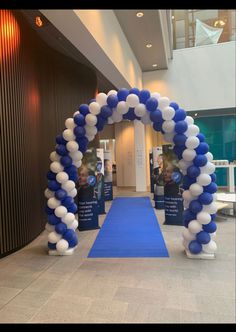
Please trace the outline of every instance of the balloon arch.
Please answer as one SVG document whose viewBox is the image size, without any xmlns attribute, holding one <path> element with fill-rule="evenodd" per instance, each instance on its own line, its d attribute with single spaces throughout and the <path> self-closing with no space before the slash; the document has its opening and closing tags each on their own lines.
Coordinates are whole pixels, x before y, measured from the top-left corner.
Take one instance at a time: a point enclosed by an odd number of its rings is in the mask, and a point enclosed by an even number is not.
<svg viewBox="0 0 236 332">
<path fill-rule="evenodd" d="M 108 94 L 100 93 L 87 104 L 80 105 L 77 111 L 73 114 L 73 118 L 68 118 L 65 122 L 65 129 L 62 134 L 57 136 L 55 150 L 50 155 L 51 165 L 47 174 L 48 188 L 44 191 L 47 199 L 46 213 L 48 221 L 45 227 L 48 232 L 48 242 L 49 254 L 62 255 L 72 254 L 78 243 L 78 238 L 75 231 L 79 225 L 75 217 L 77 206 L 74 201 L 77 194 L 75 184 L 78 179 L 77 169 L 81 166 L 83 154 L 86 150 L 89 142 L 93 140 L 97 132 L 102 131 L 105 125 L 119 122 L 124 119 L 133 120 L 139 120 L 144 124 L 152 124 L 154 131 L 161 131 L 166 141 L 174 144 L 174 150 L 179 160 L 179 167 L 184 176 L 183 180 L 184 218 L 183 245 L 189 257 L 197 258 L 204 256 L 213 256 L 217 248 L 214 238 L 216 229 L 215 216 L 216 218 L 217 207 L 215 202 L 217 189 L 215 172 L 215 167 L 212 162 L 213 156 L 209 151 L 209 147 L 203 134 L 199 132 L 199 127 L 194 124 L 194 119 L 190 116 L 175 102 L 171 102 L 167 97 L 163 97 L 157 92 L 151 93 L 147 90 L 140 90 L 136 88 L 129 90 L 123 88 L 117 91 L 111 90 Z"/>
</svg>

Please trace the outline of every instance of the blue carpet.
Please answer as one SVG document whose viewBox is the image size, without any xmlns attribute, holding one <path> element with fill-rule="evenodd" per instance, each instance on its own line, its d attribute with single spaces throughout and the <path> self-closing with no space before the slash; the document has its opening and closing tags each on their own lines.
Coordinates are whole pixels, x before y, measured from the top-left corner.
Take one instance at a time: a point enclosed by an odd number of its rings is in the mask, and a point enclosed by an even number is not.
<svg viewBox="0 0 236 332">
<path fill-rule="evenodd" d="M 99 257 L 169 257 L 167 249 L 158 223 L 150 201 L 149 197 L 130 198 L 121 197 L 115 198 L 95 241 L 92 248 L 89 253 L 88 257 L 92 258 Z"/>
</svg>

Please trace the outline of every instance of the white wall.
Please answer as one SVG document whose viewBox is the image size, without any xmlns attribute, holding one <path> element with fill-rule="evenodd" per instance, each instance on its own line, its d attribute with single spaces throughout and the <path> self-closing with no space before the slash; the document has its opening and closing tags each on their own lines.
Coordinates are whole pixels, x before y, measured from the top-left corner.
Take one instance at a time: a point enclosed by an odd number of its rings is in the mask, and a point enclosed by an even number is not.
<svg viewBox="0 0 236 332">
<path fill-rule="evenodd" d="M 173 51 L 173 60 L 170 61 L 168 70 L 160 70 L 143 73 L 143 87 L 152 91 L 156 91 L 176 102 L 187 111 L 235 107 L 235 64 L 236 60 L 235 47 L 236 42 L 229 42 L 214 45 L 210 45 L 183 49 Z"/>
</svg>

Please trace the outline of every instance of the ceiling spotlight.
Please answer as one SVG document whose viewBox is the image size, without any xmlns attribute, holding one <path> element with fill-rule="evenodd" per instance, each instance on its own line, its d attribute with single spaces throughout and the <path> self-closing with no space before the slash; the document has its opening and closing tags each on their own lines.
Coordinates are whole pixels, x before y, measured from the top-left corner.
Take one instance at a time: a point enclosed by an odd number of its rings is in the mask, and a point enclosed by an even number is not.
<svg viewBox="0 0 236 332">
<path fill-rule="evenodd" d="M 43 25 L 43 24 L 42 20 L 40 16 L 36 16 L 35 19 L 35 23 L 38 27 L 42 27 Z"/>
<path fill-rule="evenodd" d="M 220 26 L 221 27 L 225 25 L 226 23 L 222 20 L 216 20 L 214 23 L 214 25 L 215 27 Z"/>
<path fill-rule="evenodd" d="M 136 16 L 139 18 L 143 17 L 144 13 L 143 15 L 143 12 L 140 12 L 136 13 Z"/>
<path fill-rule="evenodd" d="M 147 49 L 148 48 L 151 48 L 152 46 L 152 44 L 146 44 Z"/>
<path fill-rule="evenodd" d="M 197 113 L 193 114 L 196 116 L 199 114 Z"/>
<path fill-rule="evenodd" d="M 174 14 L 172 17 L 172 20 L 174 20 L 175 16 L 174 18 Z"/>
<path fill-rule="evenodd" d="M 153 64 L 152 67 L 155 67 L 153 68 L 157 67 L 157 64 Z"/>
</svg>

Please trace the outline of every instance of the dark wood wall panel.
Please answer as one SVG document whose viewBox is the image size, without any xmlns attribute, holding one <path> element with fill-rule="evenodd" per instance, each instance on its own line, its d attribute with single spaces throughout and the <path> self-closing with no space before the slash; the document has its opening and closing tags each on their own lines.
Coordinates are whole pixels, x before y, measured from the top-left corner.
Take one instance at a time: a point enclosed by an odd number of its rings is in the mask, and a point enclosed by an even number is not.
<svg viewBox="0 0 236 332">
<path fill-rule="evenodd" d="M 40 39 L 37 34 L 29 25 L 18 11 L 0 10 L 0 144 L 0 258 L 22 247 L 33 240 L 44 228 L 46 221 L 44 210 L 45 203 L 44 192 L 47 185 L 46 174 L 50 166 L 49 155 L 54 149 L 56 135 L 62 133 L 66 118 L 71 117 L 79 104 L 89 101 L 95 94 L 97 83 L 96 74 L 92 70 L 53 50 Z"/>
</svg>

